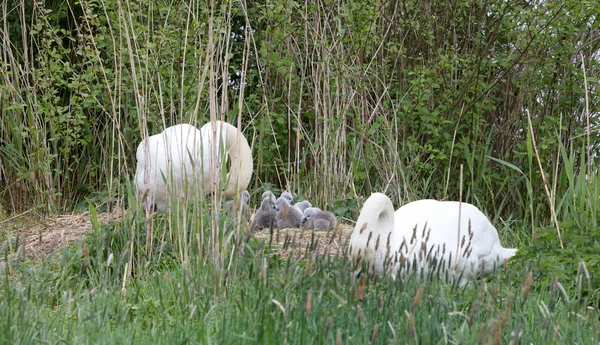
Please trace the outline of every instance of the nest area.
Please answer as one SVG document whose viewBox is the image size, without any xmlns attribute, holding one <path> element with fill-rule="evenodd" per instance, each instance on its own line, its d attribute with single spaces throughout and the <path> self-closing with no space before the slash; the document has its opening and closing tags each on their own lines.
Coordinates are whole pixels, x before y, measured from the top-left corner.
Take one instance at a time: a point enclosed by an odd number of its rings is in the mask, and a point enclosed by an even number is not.
<svg viewBox="0 0 600 345">
<path fill-rule="evenodd" d="M 18 239 L 19 248 L 17 252 L 17 257 L 27 257 L 35 260 L 40 259 L 62 248 L 79 240 L 85 239 L 85 235 L 93 231 L 92 222 L 88 211 L 78 214 L 68 214 L 60 215 L 55 218 L 29 218 L 9 223 L 4 229 Z M 120 219 L 123 215 L 123 210 L 118 208 L 110 212 L 101 212 L 97 213 L 98 223 L 106 223 L 112 220 Z"/>
<path fill-rule="evenodd" d="M 338 224 L 335 229 L 330 231 L 314 230 L 303 228 L 271 229 L 264 229 L 254 234 L 255 238 L 263 239 L 270 242 L 273 249 L 277 251 L 282 258 L 286 260 L 289 255 L 294 255 L 295 260 L 302 258 L 307 250 L 311 250 L 314 254 L 319 255 L 342 256 L 348 246 L 349 239 L 353 230 L 353 226 L 346 224 Z"/>
<path fill-rule="evenodd" d="M 41 259 L 79 240 L 84 240 L 86 235 L 93 231 L 92 221 L 88 211 L 80 214 L 67 214 L 45 219 L 31 218 L 17 222 L 8 222 L 2 226 L 4 231 L 12 234 L 13 238 L 18 237 L 19 247 L 16 256 L 20 258 L 27 257 L 34 260 Z M 264 229 L 254 233 L 253 237 L 269 242 L 273 250 L 286 260 L 292 254 L 296 260 L 302 258 L 307 250 L 319 255 L 342 256 L 347 246 L 353 229 L 351 225 L 339 223 L 336 228 L 330 231 L 314 230 L 304 228 L 270 229 Z M 102 224 L 120 219 L 125 214 L 120 207 L 110 212 L 97 212 L 98 222 Z"/>
</svg>

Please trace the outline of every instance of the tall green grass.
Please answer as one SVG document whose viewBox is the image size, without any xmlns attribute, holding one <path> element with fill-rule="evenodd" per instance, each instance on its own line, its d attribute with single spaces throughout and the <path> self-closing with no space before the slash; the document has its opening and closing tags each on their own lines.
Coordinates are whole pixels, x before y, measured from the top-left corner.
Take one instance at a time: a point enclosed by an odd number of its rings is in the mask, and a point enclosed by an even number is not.
<svg viewBox="0 0 600 345">
<path fill-rule="evenodd" d="M 223 259 L 233 263 L 225 270 L 208 252 L 194 251 L 195 245 L 186 244 L 190 253 L 187 263 L 180 260 L 177 240 L 158 247 L 151 259 L 143 254 L 147 241 L 140 239 L 144 219 L 130 214 L 115 223 L 101 225 L 82 243 L 65 248 L 41 262 L 11 262 L 4 272 L 0 300 L 2 305 L 0 319 L 4 343 L 196 343 L 333 343 L 345 343 L 522 343 L 537 342 L 596 344 L 599 324 L 597 282 L 594 264 L 585 258 L 562 259 L 560 264 L 578 266 L 580 271 L 560 272 L 556 278 L 535 260 L 522 255 L 495 276 L 460 287 L 436 281 L 422 281 L 413 277 L 403 282 L 386 279 L 379 281 L 366 280 L 364 288 L 350 283 L 350 268 L 343 256 L 331 257 L 308 253 L 305 259 L 282 259 L 264 242 L 256 240 L 226 244 Z M 173 231 L 180 237 L 185 229 L 172 228 L 166 220 L 156 225 L 154 234 L 157 240 Z M 511 238 L 501 226 L 503 241 L 526 242 L 522 235 Z M 174 215 L 172 223 L 184 220 Z M 133 242 L 134 253 L 128 252 Z M 137 225 L 136 232 L 128 231 Z"/>
</svg>

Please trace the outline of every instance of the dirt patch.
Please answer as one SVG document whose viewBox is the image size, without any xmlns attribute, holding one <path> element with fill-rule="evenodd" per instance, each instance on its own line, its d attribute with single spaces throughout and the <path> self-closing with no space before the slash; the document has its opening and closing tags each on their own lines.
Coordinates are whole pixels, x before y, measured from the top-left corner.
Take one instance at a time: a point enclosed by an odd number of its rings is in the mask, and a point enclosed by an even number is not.
<svg viewBox="0 0 600 345">
<path fill-rule="evenodd" d="M 55 218 L 28 220 L 28 223 L 13 226 L 7 230 L 14 237 L 18 236 L 21 239 L 25 238 L 24 244 L 19 244 L 19 248 L 16 253 L 12 254 L 13 258 L 19 257 L 20 258 L 27 257 L 35 260 L 46 256 L 78 240 L 83 240 L 86 234 L 92 231 L 92 223 L 88 211 L 80 214 L 66 215 L 60 215 Z M 108 221 L 118 219 L 122 217 L 123 211 L 119 208 L 110 213 L 105 212 L 97 214 L 99 223 L 107 223 Z"/>
<path fill-rule="evenodd" d="M 19 236 L 19 248 L 17 252 L 10 255 L 13 259 L 26 257 L 36 260 L 47 256 L 76 241 L 85 239 L 86 234 L 92 231 L 92 223 L 88 211 L 80 214 L 62 215 L 52 219 L 28 219 L 28 223 L 14 223 L 4 229 L 14 237 Z M 347 247 L 349 239 L 353 229 L 351 225 L 339 224 L 336 228 L 330 231 L 313 230 L 301 228 L 273 229 L 272 236 L 269 228 L 255 233 L 254 237 L 270 242 L 274 250 L 278 251 L 281 257 L 285 259 L 290 255 L 294 255 L 295 260 L 304 258 L 307 249 L 317 255 L 327 254 L 333 256 L 342 255 Z M 119 219 L 123 216 L 123 210 L 119 208 L 110 213 L 98 213 L 98 220 L 100 224 Z"/>
</svg>

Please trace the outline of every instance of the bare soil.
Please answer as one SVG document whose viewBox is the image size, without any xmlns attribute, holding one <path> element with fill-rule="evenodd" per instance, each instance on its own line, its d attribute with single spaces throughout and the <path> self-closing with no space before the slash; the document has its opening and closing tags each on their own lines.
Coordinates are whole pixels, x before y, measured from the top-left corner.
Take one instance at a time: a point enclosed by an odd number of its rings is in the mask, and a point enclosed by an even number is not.
<svg viewBox="0 0 600 345">
<path fill-rule="evenodd" d="M 39 259 L 57 251 L 64 247 L 77 241 L 85 239 L 86 234 L 92 231 L 92 223 L 88 211 L 80 214 L 67 214 L 43 220 L 30 218 L 25 222 L 6 224 L 1 228 L 13 236 L 13 241 L 18 235 L 19 239 L 19 250 L 10 256 L 21 258 Z M 290 255 L 294 255 L 294 259 L 300 259 L 304 257 L 306 250 L 310 248 L 312 253 L 319 255 L 327 254 L 333 256 L 343 254 L 353 229 L 351 225 L 338 223 L 337 227 L 330 231 L 313 230 L 301 228 L 275 229 L 265 229 L 255 233 L 254 237 L 270 242 L 273 249 L 277 250 L 281 257 L 285 259 Z M 110 213 L 98 213 L 98 223 L 105 223 L 111 220 L 119 220 L 123 215 L 123 210 L 119 208 Z"/>
<path fill-rule="evenodd" d="M 92 231 L 92 223 L 88 211 L 80 214 L 70 214 L 60 215 L 55 218 L 39 219 L 28 219 L 24 222 L 15 223 L 7 227 L 7 231 L 12 233 L 13 238 L 19 236 L 19 248 L 15 256 L 20 258 L 27 257 L 33 259 L 39 259 L 48 255 L 62 248 L 67 245 L 84 239 L 86 234 Z M 119 208 L 110 213 L 105 212 L 97 214 L 99 223 L 105 223 L 111 220 L 118 219 L 123 215 L 122 209 Z M 24 237 L 25 241 L 21 242 Z"/>
</svg>

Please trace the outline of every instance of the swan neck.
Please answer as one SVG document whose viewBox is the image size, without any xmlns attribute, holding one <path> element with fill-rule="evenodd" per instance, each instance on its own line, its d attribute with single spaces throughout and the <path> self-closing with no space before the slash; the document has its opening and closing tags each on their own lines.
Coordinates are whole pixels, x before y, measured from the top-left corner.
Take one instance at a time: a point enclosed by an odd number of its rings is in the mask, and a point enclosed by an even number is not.
<svg viewBox="0 0 600 345">
<path fill-rule="evenodd" d="M 225 148 L 231 160 L 230 170 L 227 176 L 225 192 L 224 193 L 225 197 L 232 197 L 240 191 L 248 188 L 253 170 L 253 166 L 252 153 L 249 145 L 244 135 L 236 127 L 224 122 L 219 122 L 217 125 L 222 127 L 225 131 Z"/>
</svg>

